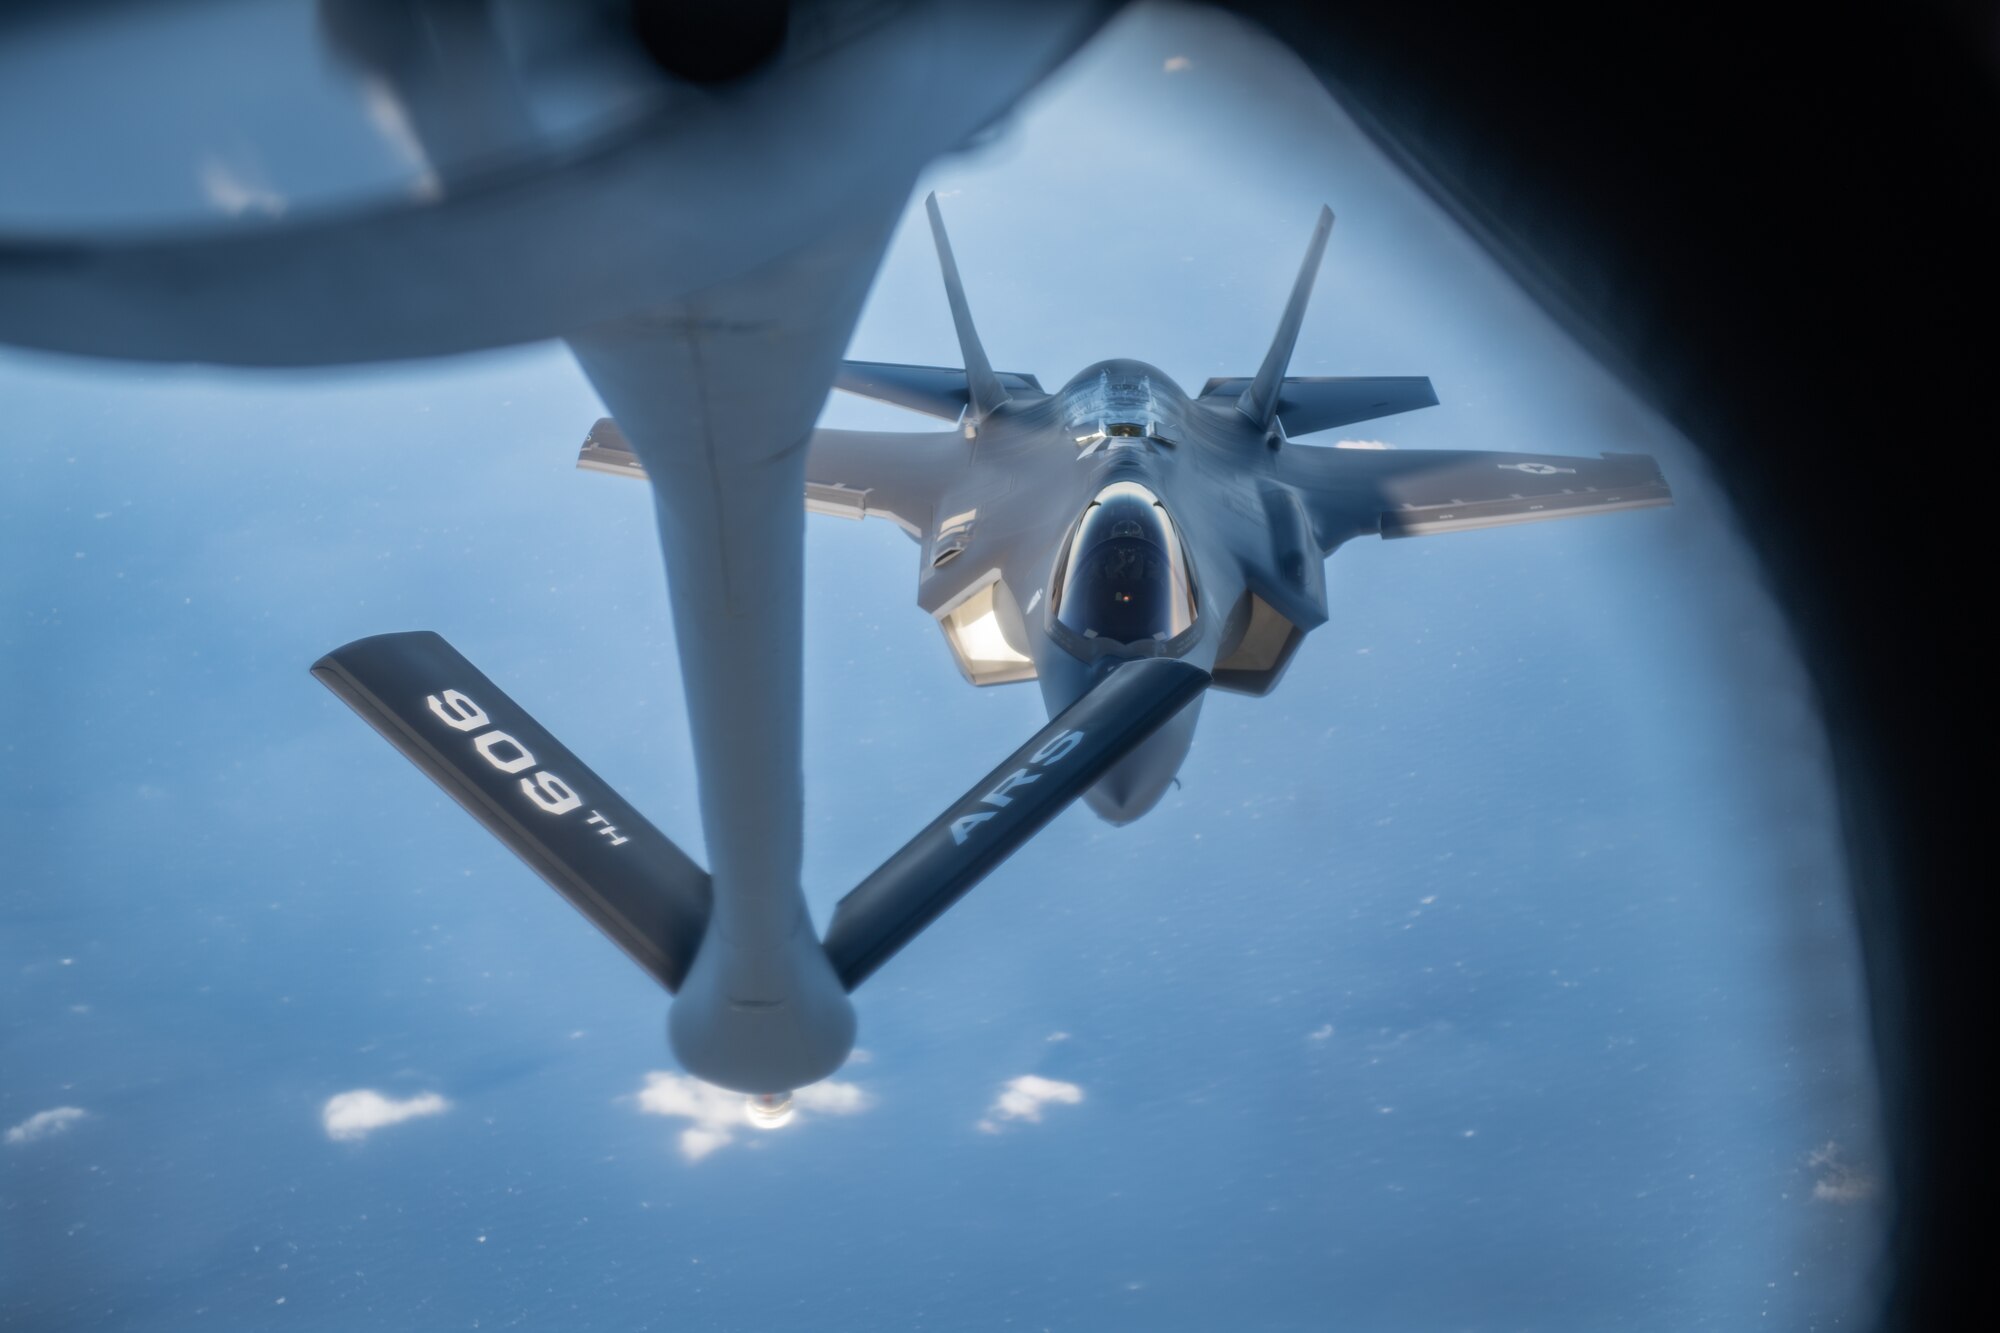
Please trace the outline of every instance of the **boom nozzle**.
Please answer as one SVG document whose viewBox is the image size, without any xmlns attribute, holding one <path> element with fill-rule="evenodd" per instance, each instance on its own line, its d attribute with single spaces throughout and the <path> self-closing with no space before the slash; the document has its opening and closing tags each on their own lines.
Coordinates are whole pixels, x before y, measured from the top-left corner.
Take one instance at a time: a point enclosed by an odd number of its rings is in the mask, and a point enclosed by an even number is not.
<svg viewBox="0 0 2000 1333">
<path fill-rule="evenodd" d="M 745 1114 L 748 1121 L 753 1127 L 766 1130 L 779 1129 L 790 1123 L 795 1114 L 795 1105 L 792 1092 L 753 1094 L 746 1098 Z"/>
</svg>

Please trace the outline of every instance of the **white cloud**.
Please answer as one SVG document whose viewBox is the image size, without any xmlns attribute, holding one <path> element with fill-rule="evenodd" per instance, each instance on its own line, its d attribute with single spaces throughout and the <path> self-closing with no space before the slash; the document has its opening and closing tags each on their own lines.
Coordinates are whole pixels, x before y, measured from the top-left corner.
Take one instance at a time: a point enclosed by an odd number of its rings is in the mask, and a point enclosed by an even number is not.
<svg viewBox="0 0 2000 1333">
<path fill-rule="evenodd" d="M 1858 1202 L 1872 1196 L 1874 1192 L 1873 1180 L 1863 1177 L 1849 1177 L 1835 1180 L 1823 1180 L 1815 1183 L 1812 1196 L 1816 1201 L 1843 1204 Z"/>
<path fill-rule="evenodd" d="M 1076 1105 L 1084 1099 L 1083 1090 L 1075 1084 L 1030 1074 L 1017 1077 L 1006 1083 L 985 1116 L 977 1124 L 977 1128 L 986 1133 L 999 1133 L 1004 1122 L 1020 1120 L 1035 1123 L 1041 1122 L 1043 1107 L 1050 1104 Z"/>
<path fill-rule="evenodd" d="M 801 1109 L 825 1114 L 844 1115 L 857 1113 L 870 1108 L 873 1103 L 872 1098 L 856 1084 L 836 1081 L 825 1081 L 799 1090 L 793 1094 L 794 1104 Z"/>
<path fill-rule="evenodd" d="M 231 216 L 255 213 L 273 217 L 281 216 L 288 208 L 288 200 L 276 190 L 249 178 L 218 158 L 210 157 L 203 161 L 200 171 L 200 181 L 205 197 L 218 210 Z"/>
<path fill-rule="evenodd" d="M 1327 1023 L 1309 1033 L 1308 1040 L 1322 1042 L 1331 1038 L 1334 1034 L 1333 1024 Z"/>
<path fill-rule="evenodd" d="M 75 1123 L 87 1117 L 89 1113 L 81 1107 L 62 1106 L 38 1112 L 6 1131 L 5 1142 L 10 1145 L 20 1145 L 67 1132 Z"/>
<path fill-rule="evenodd" d="M 1166 59 L 1163 63 L 1163 71 L 1170 74 L 1185 71 L 1193 67 L 1192 59 L 1184 55 L 1174 55 Z"/>
<path fill-rule="evenodd" d="M 1377 440 L 1341 439 L 1336 442 L 1333 447 L 1347 449 L 1376 450 L 1395 450 L 1395 445 Z"/>
<path fill-rule="evenodd" d="M 325 1103 L 322 1113 L 323 1126 L 329 1137 L 338 1141 L 358 1141 L 375 1130 L 415 1118 L 437 1115 L 449 1109 L 450 1102 L 438 1093 L 428 1092 L 401 1100 L 391 1099 L 372 1089 L 357 1089 L 335 1095 Z"/>
<path fill-rule="evenodd" d="M 692 1076 L 668 1071 L 651 1071 L 635 1099 L 641 1113 L 688 1120 L 678 1139 L 679 1150 L 689 1162 L 700 1160 L 733 1142 L 738 1131 L 751 1126 L 745 1095 L 708 1084 Z M 793 1115 L 780 1123 L 797 1123 L 798 1113 L 849 1115 L 870 1109 L 874 1099 L 856 1083 L 828 1080 L 796 1090 L 792 1095 Z"/>
<path fill-rule="evenodd" d="M 1814 1183 L 1812 1196 L 1815 1201 L 1839 1204 L 1857 1203 L 1874 1196 L 1876 1181 L 1846 1161 L 1837 1143 L 1830 1141 L 1822 1147 L 1808 1154 L 1808 1166 L 1820 1176 Z"/>
</svg>

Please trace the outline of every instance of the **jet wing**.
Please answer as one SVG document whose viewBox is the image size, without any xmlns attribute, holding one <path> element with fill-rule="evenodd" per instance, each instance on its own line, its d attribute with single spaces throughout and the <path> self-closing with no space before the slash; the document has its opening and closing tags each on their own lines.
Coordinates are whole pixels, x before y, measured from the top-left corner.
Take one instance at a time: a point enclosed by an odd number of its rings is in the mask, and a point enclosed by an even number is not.
<svg viewBox="0 0 2000 1333">
<path fill-rule="evenodd" d="M 1382 451 L 1295 446 L 1279 452 L 1278 475 L 1305 494 L 1320 544 L 1329 549 L 1350 537 L 1375 532 L 1388 539 L 1670 504 L 1673 498 L 1654 458 L 1640 454 L 1606 453 L 1597 458 L 1473 451 Z"/>
<path fill-rule="evenodd" d="M 818 429 L 812 434 L 807 457 L 806 510 L 854 519 L 877 516 L 893 522 L 921 541 L 930 525 L 938 497 L 967 461 L 965 440 L 956 432 L 901 433 Z M 592 428 L 578 455 L 578 468 L 644 480 L 645 471 L 613 418 L 601 418 Z"/>
<path fill-rule="evenodd" d="M 932 526 L 938 501 L 953 481 L 962 477 L 969 460 L 969 444 L 958 432 L 869 432 L 821 428 L 812 433 L 807 460 L 807 508 L 812 511 L 855 518 L 878 517 L 889 519 L 921 542 Z"/>
<path fill-rule="evenodd" d="M 833 383 L 837 389 L 957 423 L 970 403 L 968 372 L 964 369 L 849 360 L 841 363 Z M 1043 391 L 1034 375 L 1005 371 L 996 373 L 997 381 L 1007 390 L 1040 396 Z"/>
</svg>

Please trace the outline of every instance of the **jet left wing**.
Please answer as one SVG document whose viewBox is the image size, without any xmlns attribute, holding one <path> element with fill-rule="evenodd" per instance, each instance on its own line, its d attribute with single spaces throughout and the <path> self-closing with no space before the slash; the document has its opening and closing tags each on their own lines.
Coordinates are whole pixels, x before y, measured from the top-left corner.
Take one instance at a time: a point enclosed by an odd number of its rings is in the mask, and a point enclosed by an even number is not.
<svg viewBox="0 0 2000 1333">
<path fill-rule="evenodd" d="M 965 369 L 848 360 L 841 363 L 833 382 L 835 388 L 853 394 L 957 423 L 970 404 L 969 374 Z M 994 373 L 999 385 L 1008 392 L 1040 396 L 1044 393 L 1034 375 L 1004 371 Z"/>
<path fill-rule="evenodd" d="M 890 520 L 920 541 L 930 526 L 938 496 L 967 463 L 967 444 L 957 432 L 877 432 L 819 429 L 812 433 L 807 457 L 806 510 L 854 519 L 878 517 Z M 593 426 L 576 460 L 578 468 L 641 479 L 647 475 L 616 422 L 607 416 Z"/>
<path fill-rule="evenodd" d="M 937 502 L 954 480 L 961 478 L 970 460 L 970 445 L 959 432 L 869 432 L 819 428 L 813 432 L 806 464 L 808 509 L 854 517 L 884 517 L 921 541 L 934 524 Z"/>
<path fill-rule="evenodd" d="M 1671 504 L 1673 498 L 1656 461 L 1645 454 L 1606 453 L 1597 458 L 1473 451 L 1396 451 L 1293 446 L 1278 453 L 1277 468 L 1280 479 L 1298 488 L 1306 498 L 1320 545 L 1328 550 L 1350 537 L 1378 532 L 1384 538 L 1405 537 Z"/>
</svg>

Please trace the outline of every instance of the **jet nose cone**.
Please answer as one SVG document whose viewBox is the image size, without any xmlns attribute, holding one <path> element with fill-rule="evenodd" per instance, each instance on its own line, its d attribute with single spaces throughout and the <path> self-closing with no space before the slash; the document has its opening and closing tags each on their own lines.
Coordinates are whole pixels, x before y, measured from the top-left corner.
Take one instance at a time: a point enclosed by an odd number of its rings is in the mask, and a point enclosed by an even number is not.
<svg viewBox="0 0 2000 1333">
<path fill-rule="evenodd" d="M 1129 824 L 1153 809 L 1171 786 L 1191 746 L 1202 700 L 1199 696 L 1104 775 L 1083 797 L 1092 810 L 1107 822 L 1117 825 Z"/>
<path fill-rule="evenodd" d="M 1121 826 L 1135 821 L 1148 812 L 1157 804 L 1172 782 L 1173 776 L 1170 772 L 1164 781 L 1138 784 L 1122 780 L 1122 776 L 1115 771 L 1085 793 L 1085 801 L 1098 816 L 1110 824 Z"/>
</svg>

